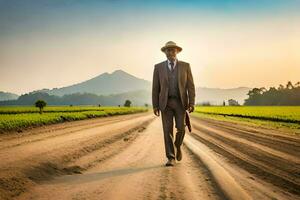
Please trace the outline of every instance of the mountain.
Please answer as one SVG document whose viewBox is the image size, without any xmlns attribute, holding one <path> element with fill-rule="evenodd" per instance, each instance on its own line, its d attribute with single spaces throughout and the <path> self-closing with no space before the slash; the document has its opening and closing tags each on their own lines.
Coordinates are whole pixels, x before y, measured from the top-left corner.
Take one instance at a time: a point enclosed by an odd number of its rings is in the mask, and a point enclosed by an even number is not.
<svg viewBox="0 0 300 200">
<path fill-rule="evenodd" d="M 41 96 L 48 99 L 50 104 L 57 105 L 61 103 L 64 105 L 73 104 L 95 104 L 112 105 L 116 105 L 123 104 L 127 98 L 132 101 L 133 105 L 143 105 L 146 103 L 150 105 L 152 101 L 151 96 L 152 86 L 152 82 L 136 77 L 122 70 L 117 70 L 111 73 L 107 73 L 107 72 L 93 78 L 80 83 L 65 87 L 50 89 L 43 89 L 31 92 L 25 95 L 20 96 L 19 101 L 6 101 L 1 103 L 1 105 L 30 105 L 35 98 L 40 96 L 35 93 L 45 93 L 50 95 L 49 97 L 45 96 Z M 225 101 L 227 105 L 229 99 L 237 100 L 239 104 L 243 104 L 244 100 L 248 98 L 247 93 L 253 88 L 242 87 L 227 89 L 200 87 L 196 87 L 196 103 L 203 103 L 208 102 L 212 105 L 221 105 Z M 11 96 L 12 100 L 18 98 L 18 96 Z M 95 95 L 97 96 L 86 95 L 91 94 Z M 77 95 L 70 96 L 70 95 L 75 94 Z M 62 98 L 56 98 L 58 97 L 64 97 Z M 3 100 L 9 100 L 8 98 Z M 77 98 L 78 100 L 73 100 Z"/>
<path fill-rule="evenodd" d="M 46 89 L 35 91 L 33 92 L 45 92 L 51 95 L 62 96 L 66 94 L 81 93 L 91 93 L 99 95 L 106 95 L 130 92 L 138 90 L 150 90 L 151 86 L 151 82 L 143 79 L 138 78 L 122 70 L 116 70 L 110 74 L 106 72 L 86 81 L 80 83 L 65 87 L 59 88 L 55 88 L 50 90 Z"/>
<path fill-rule="evenodd" d="M 17 99 L 19 96 L 19 95 L 12 93 L 0 91 L 0 101 L 13 100 Z"/>
<path fill-rule="evenodd" d="M 143 106 L 147 103 L 150 106 L 152 102 L 151 95 L 151 90 L 138 90 L 122 93 L 107 95 L 99 95 L 88 93 L 79 93 L 67 94 L 61 97 L 60 96 L 50 95 L 43 90 L 45 92 L 32 92 L 28 94 L 21 95 L 17 100 L 0 101 L 0 105 L 33 105 L 37 99 L 42 99 L 46 101 L 50 105 L 96 105 L 100 104 L 104 106 L 112 106 L 123 105 L 128 98 L 132 103 L 133 106 Z M 251 89 L 244 87 L 228 89 L 212 88 L 208 88 L 196 87 L 196 103 L 199 104 L 206 102 L 208 102 L 212 105 L 221 105 L 224 99 L 227 105 L 229 99 L 233 99 L 237 100 L 241 105 L 247 97 L 247 93 Z"/>
</svg>

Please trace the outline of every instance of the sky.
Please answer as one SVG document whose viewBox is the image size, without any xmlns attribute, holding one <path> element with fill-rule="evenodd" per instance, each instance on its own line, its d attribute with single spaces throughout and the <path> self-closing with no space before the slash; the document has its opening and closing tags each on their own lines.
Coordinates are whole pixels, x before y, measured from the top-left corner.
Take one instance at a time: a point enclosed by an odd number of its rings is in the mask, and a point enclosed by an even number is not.
<svg viewBox="0 0 300 200">
<path fill-rule="evenodd" d="M 174 41 L 184 49 L 177 55 L 178 59 L 190 63 L 196 87 L 226 88 L 245 87 L 277 87 L 290 81 L 294 83 L 300 81 L 300 11 L 300 0 L 230 0 L 142 1 L 108 0 L 103 1 L 95 0 L 0 0 L 0 91 L 11 92 L 21 95 L 31 91 L 46 88 L 52 89 L 67 86 L 87 80 L 106 72 L 110 73 L 119 69 L 123 70 L 137 77 L 152 81 L 154 65 L 165 60 L 167 56 L 159 50 L 168 41 Z"/>
</svg>

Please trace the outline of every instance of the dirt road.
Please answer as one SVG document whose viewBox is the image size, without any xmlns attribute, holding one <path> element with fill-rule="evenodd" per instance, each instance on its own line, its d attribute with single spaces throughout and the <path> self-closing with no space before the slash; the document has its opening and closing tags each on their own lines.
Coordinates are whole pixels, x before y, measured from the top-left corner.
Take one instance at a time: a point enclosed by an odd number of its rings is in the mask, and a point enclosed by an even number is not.
<svg viewBox="0 0 300 200">
<path fill-rule="evenodd" d="M 18 135 L 1 135 L 0 140 L 0 189 L 1 199 L 300 199 L 299 188 L 300 164 L 299 160 L 300 138 L 295 136 L 289 136 L 273 130 L 255 129 L 232 123 L 192 118 L 193 128 L 193 133 L 186 133 L 183 149 L 183 159 L 173 167 L 165 167 L 166 158 L 164 150 L 161 119 L 149 112 L 143 113 L 80 121 L 47 126 L 26 131 Z"/>
</svg>

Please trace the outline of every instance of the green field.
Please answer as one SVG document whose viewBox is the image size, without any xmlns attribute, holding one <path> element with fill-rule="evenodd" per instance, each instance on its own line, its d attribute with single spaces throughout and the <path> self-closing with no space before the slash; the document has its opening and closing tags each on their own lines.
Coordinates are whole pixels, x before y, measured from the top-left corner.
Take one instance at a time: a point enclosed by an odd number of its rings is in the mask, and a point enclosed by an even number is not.
<svg viewBox="0 0 300 200">
<path fill-rule="evenodd" d="M 127 114 L 147 111 L 148 109 L 144 107 L 108 107 L 86 106 L 48 106 L 44 108 L 44 113 L 39 115 L 39 109 L 35 107 L 29 106 L 8 106 L 6 107 L 0 107 L 0 132 L 4 132 L 16 130 L 20 130 L 24 128 L 31 127 L 39 126 L 49 124 L 58 123 L 66 121 L 80 120 L 89 118 L 102 117 L 117 115 Z"/>
<path fill-rule="evenodd" d="M 265 125 L 274 127 L 279 128 L 284 128 L 299 129 L 295 132 L 300 133 L 300 106 L 197 106 L 193 115 L 200 117 L 215 118 L 213 119 L 223 120 L 236 121 L 252 123 L 259 125 Z"/>
</svg>

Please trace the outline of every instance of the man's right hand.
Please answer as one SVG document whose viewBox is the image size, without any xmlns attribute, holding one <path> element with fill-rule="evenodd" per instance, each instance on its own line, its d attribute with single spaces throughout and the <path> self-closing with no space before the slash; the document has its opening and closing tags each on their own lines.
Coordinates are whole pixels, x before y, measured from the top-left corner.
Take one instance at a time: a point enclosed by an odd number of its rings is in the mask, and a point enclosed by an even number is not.
<svg viewBox="0 0 300 200">
<path fill-rule="evenodd" d="M 158 108 L 154 109 L 153 108 L 154 113 L 156 116 L 160 116 L 160 112 Z"/>
</svg>

